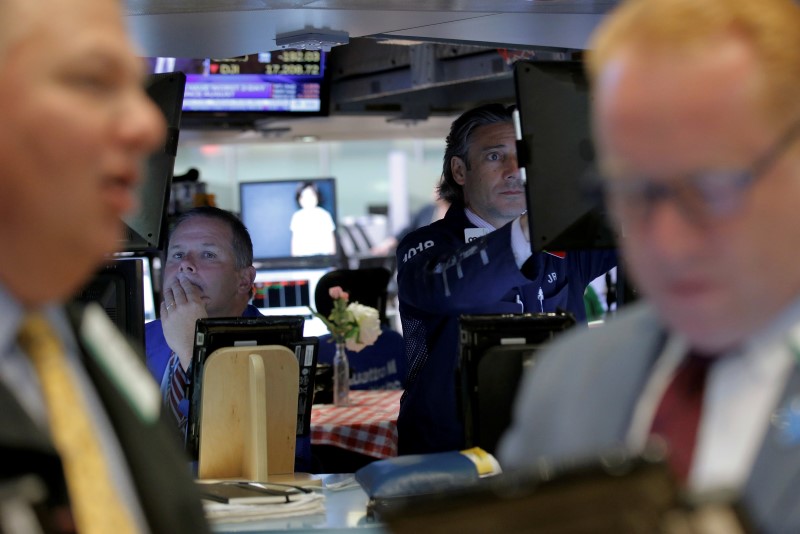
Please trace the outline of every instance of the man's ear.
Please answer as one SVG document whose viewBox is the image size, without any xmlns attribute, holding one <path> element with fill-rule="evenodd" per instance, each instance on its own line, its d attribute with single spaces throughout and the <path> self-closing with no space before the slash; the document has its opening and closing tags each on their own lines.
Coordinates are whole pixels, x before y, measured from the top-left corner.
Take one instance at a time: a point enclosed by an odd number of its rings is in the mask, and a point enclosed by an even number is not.
<svg viewBox="0 0 800 534">
<path fill-rule="evenodd" d="M 245 293 L 249 293 L 253 285 L 256 274 L 256 270 L 254 266 L 250 266 L 240 270 L 240 276 L 239 289 Z"/>
<path fill-rule="evenodd" d="M 466 165 L 464 161 L 458 156 L 452 156 L 450 162 L 450 168 L 455 182 L 459 185 L 464 186 L 466 179 Z"/>
</svg>

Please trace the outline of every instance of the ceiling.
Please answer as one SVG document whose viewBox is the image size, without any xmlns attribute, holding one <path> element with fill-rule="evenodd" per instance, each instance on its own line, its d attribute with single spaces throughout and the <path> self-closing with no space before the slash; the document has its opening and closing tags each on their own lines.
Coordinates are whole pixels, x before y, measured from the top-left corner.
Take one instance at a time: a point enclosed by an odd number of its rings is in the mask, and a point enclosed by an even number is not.
<svg viewBox="0 0 800 534">
<path fill-rule="evenodd" d="M 196 139 L 281 141 L 305 134 L 307 130 L 323 139 L 391 137 L 443 137 L 452 118 L 462 111 L 485 101 L 514 101 L 512 60 L 521 55 L 551 60 L 568 59 L 585 47 L 589 34 L 616 1 L 603 0 L 126 0 L 129 25 L 144 55 L 180 57 L 230 57 L 277 49 L 276 38 L 284 33 L 318 29 L 346 32 L 350 43 L 332 48 L 327 65 L 332 77 L 330 117 L 259 124 L 258 132 L 186 132 L 181 139 Z M 520 51 L 507 55 L 506 48 Z"/>
</svg>

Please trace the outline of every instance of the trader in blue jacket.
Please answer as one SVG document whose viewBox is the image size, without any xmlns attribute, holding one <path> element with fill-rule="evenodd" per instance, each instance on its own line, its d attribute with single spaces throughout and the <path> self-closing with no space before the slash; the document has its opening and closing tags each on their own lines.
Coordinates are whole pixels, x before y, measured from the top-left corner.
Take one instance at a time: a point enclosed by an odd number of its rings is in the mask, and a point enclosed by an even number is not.
<svg viewBox="0 0 800 534">
<path fill-rule="evenodd" d="M 410 233 L 402 240 L 397 249 L 399 306 L 410 370 L 398 420 L 399 454 L 426 453 L 464 448 L 464 435 L 456 404 L 455 373 L 458 356 L 458 319 L 461 314 L 507 313 L 569 311 L 580 321 L 585 320 L 583 293 L 589 283 L 616 265 L 616 251 L 570 251 L 566 253 L 531 253 L 526 210 L 526 196 L 517 161 L 515 132 L 510 108 L 499 104 L 489 104 L 467 111 L 453 122 L 447 141 L 439 194 L 452 205 L 443 219 Z"/>
</svg>

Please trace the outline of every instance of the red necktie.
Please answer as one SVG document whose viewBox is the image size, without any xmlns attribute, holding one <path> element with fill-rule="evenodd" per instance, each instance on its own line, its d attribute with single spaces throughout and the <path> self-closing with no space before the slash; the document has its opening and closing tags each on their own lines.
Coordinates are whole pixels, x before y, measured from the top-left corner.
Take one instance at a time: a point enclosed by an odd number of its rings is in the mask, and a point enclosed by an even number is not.
<svg viewBox="0 0 800 534">
<path fill-rule="evenodd" d="M 701 356 L 691 352 L 677 370 L 666 390 L 656 410 L 651 427 L 651 434 L 659 436 L 665 441 L 669 451 L 668 462 L 673 471 L 681 482 L 686 482 L 692 462 L 701 412 L 706 378 L 710 363 L 715 359 L 711 356 Z"/>
</svg>

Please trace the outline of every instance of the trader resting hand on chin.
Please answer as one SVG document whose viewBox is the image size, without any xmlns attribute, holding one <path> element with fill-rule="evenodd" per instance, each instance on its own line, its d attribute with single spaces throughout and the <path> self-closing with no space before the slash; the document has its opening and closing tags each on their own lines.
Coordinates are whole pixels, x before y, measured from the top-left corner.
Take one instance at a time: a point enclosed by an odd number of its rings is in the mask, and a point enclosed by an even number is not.
<svg viewBox="0 0 800 534">
<path fill-rule="evenodd" d="M 160 306 L 161 318 L 145 325 L 145 340 L 148 370 L 160 384 L 165 407 L 174 414 L 180 433 L 185 436 L 188 413 L 187 389 L 191 377 L 190 369 L 196 320 L 207 317 L 249 317 L 262 316 L 256 307 L 248 304 L 256 271 L 252 264 L 252 243 L 247 229 L 234 214 L 215 207 L 198 207 L 181 214 L 175 222 L 169 240 L 164 268 L 163 301 Z"/>
<path fill-rule="evenodd" d="M 191 281 L 188 274 L 180 272 L 163 291 L 163 300 L 160 307 L 160 317 L 164 334 L 167 344 L 178 357 L 183 368 L 188 369 L 191 361 L 196 320 L 208 317 L 206 307 L 201 289 Z"/>
</svg>

